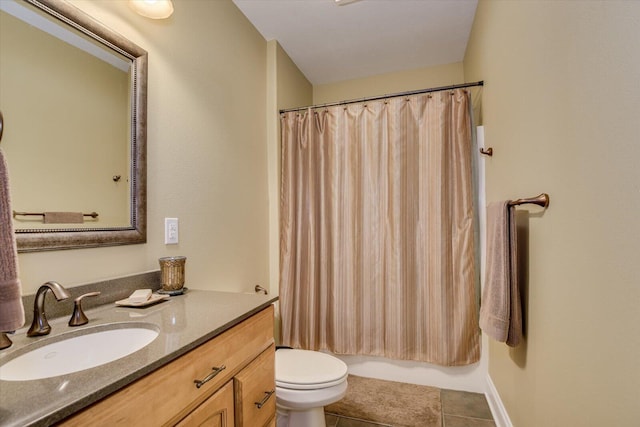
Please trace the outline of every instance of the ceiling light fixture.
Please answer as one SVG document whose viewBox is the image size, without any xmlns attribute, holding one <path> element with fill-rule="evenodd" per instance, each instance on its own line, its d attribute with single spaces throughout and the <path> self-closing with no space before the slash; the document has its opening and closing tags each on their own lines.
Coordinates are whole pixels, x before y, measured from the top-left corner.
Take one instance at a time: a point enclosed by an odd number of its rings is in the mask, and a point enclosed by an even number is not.
<svg viewBox="0 0 640 427">
<path fill-rule="evenodd" d="M 341 6 L 356 2 L 360 0 L 335 0 L 335 3 L 339 6 Z"/>
<path fill-rule="evenodd" d="M 140 15 L 153 19 L 165 19 L 172 15 L 174 9 L 172 0 L 129 0 L 128 2 L 130 7 Z"/>
</svg>

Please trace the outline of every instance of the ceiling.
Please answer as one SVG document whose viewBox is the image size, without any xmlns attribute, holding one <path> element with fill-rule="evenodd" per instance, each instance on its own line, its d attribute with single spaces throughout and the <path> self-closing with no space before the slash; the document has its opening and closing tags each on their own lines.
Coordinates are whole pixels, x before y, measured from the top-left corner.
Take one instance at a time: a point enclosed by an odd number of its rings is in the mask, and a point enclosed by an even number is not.
<svg viewBox="0 0 640 427">
<path fill-rule="evenodd" d="M 386 73 L 458 62 L 463 59 L 478 0 L 368 0 L 344 1 L 348 4 L 339 5 L 333 0 L 232 0 L 267 40 L 276 39 L 313 85 L 322 84 Z"/>
</svg>

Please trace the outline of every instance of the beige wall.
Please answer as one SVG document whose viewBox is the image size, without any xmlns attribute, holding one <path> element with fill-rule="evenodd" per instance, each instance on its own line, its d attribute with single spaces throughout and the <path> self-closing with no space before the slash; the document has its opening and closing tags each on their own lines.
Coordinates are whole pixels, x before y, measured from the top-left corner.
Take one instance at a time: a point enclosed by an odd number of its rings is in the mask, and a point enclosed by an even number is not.
<svg viewBox="0 0 640 427">
<path fill-rule="evenodd" d="M 463 77 L 463 67 L 461 62 L 457 63 L 378 75 L 359 79 L 353 79 L 335 83 L 313 86 L 313 104 L 320 104 L 367 97 L 377 96 L 427 88 L 437 87 L 460 83 L 464 82 Z"/>
<path fill-rule="evenodd" d="M 483 113 L 487 145 L 494 147 L 494 155 L 486 164 L 488 201 L 550 193 L 551 205 L 545 213 L 533 207 L 528 226 L 528 281 L 526 285 L 526 343 L 514 350 L 494 342 L 490 345 L 490 375 L 515 426 L 633 426 L 640 420 L 640 370 L 637 365 L 640 358 L 640 223 L 636 217 L 640 210 L 640 152 L 638 118 L 640 114 L 638 79 L 640 72 L 640 3 L 599 1 L 480 1 L 464 63 L 466 80 L 484 80 Z"/>
<path fill-rule="evenodd" d="M 268 204 L 266 128 L 266 42 L 230 1 L 181 1 L 175 3 L 175 13 L 170 19 L 162 21 L 149 20 L 132 12 L 125 1 L 92 1 L 72 0 L 73 4 L 149 51 L 148 162 L 148 243 L 143 245 L 24 254 L 19 255 L 20 271 L 24 293 L 32 293 L 46 280 L 57 280 L 68 286 L 160 268 L 156 260 L 163 255 L 187 255 L 186 284 L 190 288 L 242 291 L 250 291 L 256 283 L 267 283 L 269 279 Z M 180 221 L 180 245 L 164 246 L 164 217 L 177 217 Z"/>
<path fill-rule="evenodd" d="M 313 93 L 314 88 L 279 44 L 276 43 L 277 47 L 276 54 L 277 58 L 278 74 L 277 76 L 278 100 L 277 104 L 278 110 L 309 105 L 312 101 Z"/>
</svg>

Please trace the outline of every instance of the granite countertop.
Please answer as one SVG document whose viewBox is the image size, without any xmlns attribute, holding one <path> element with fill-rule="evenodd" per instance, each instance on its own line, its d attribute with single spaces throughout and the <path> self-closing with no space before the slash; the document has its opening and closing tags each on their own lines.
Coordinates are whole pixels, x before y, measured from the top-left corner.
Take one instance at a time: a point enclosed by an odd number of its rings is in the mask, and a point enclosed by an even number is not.
<svg viewBox="0 0 640 427">
<path fill-rule="evenodd" d="M 11 348 L 0 351 L 0 365 L 25 351 L 26 346 L 36 346 L 43 340 L 51 340 L 62 335 L 113 323 L 143 323 L 159 329 L 160 334 L 151 344 L 124 358 L 90 369 L 71 374 L 31 381 L 0 381 L 0 426 L 47 426 L 59 421 L 161 367 L 192 349 L 218 335 L 265 308 L 278 299 L 269 295 L 190 290 L 183 295 L 172 297 L 167 301 L 144 308 L 133 308 L 119 307 L 112 303 L 86 310 L 90 323 L 79 327 L 69 327 L 67 323 L 71 315 L 48 320 L 53 330 L 47 337 L 27 338 L 25 327 L 10 337 L 14 343 Z"/>
</svg>

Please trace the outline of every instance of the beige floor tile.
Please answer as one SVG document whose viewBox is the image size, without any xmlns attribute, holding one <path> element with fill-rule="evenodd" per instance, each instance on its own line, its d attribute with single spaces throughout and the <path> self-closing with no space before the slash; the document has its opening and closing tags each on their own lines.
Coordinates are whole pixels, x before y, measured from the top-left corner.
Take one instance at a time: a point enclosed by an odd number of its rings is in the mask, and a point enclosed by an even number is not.
<svg viewBox="0 0 640 427">
<path fill-rule="evenodd" d="M 491 420 L 493 418 L 484 394 L 449 390 L 443 389 L 441 392 L 442 410 L 444 415 L 453 415 L 470 417 Z"/>
</svg>

